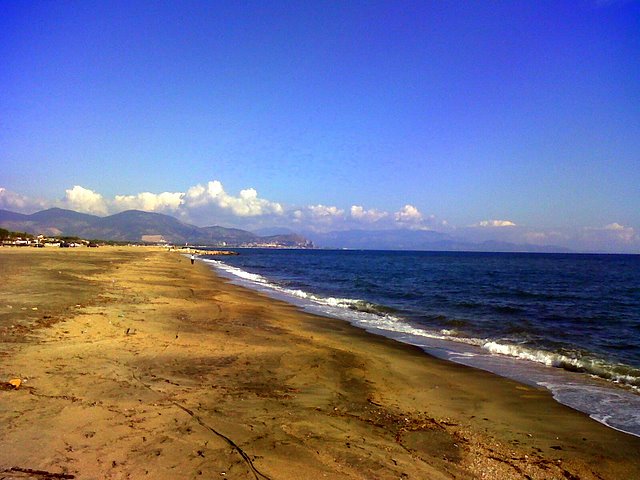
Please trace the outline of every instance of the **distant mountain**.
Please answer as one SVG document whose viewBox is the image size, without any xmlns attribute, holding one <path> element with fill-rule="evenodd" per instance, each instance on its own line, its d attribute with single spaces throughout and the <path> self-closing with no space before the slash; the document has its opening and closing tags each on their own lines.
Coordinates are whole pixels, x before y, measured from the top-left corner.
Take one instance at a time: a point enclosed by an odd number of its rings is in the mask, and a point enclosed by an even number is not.
<svg viewBox="0 0 640 480">
<path fill-rule="evenodd" d="M 15 221 L 22 221 L 28 218 L 30 216 L 28 215 L 22 214 L 0 209 L 0 221 L 8 221 L 6 222 Z"/>
<path fill-rule="evenodd" d="M 300 235 L 281 229 L 270 230 L 276 234 L 262 235 L 239 229 L 217 226 L 199 227 L 185 223 L 171 216 L 163 214 L 132 210 L 105 217 L 101 217 L 58 208 L 53 208 L 29 215 L 0 210 L 0 227 L 13 231 L 25 231 L 29 233 L 57 236 L 78 236 L 84 238 L 135 242 L 146 241 L 150 242 L 165 241 L 170 243 L 234 247 L 241 246 L 259 247 L 264 246 L 309 248 L 316 245 L 322 248 L 335 248 L 383 250 L 477 251 L 494 252 L 529 252 L 566 253 L 568 249 L 555 246 L 541 246 L 494 241 L 476 243 L 463 240 L 444 233 L 425 230 L 396 229 L 388 230 L 354 230 L 323 233 L 307 232 Z"/>
<path fill-rule="evenodd" d="M 495 252 L 519 252 L 542 253 L 570 253 L 573 251 L 567 248 L 554 245 L 543 245 L 521 244 L 516 244 L 508 242 L 498 241 L 486 241 L 475 245 L 474 251 Z"/>
<path fill-rule="evenodd" d="M 305 236 L 312 239 L 319 247 L 328 248 L 369 249 L 392 250 L 420 250 L 427 249 L 437 243 L 448 242 L 452 241 L 448 235 L 432 231 L 401 229 L 393 230 L 359 230 L 337 231 L 325 233 L 305 232 Z"/>
<path fill-rule="evenodd" d="M 25 231 L 23 226 L 28 220 L 29 216 L 22 214 L 0 209 L 0 227 L 7 229 L 11 231 Z"/>
<path fill-rule="evenodd" d="M 28 216 L 32 220 L 38 222 L 50 222 L 54 220 L 59 223 L 62 220 L 73 223 L 90 223 L 96 218 L 101 218 L 94 215 L 77 212 L 75 211 L 58 208 L 51 208 L 51 209 L 40 211 Z"/>
<path fill-rule="evenodd" d="M 219 226 L 211 226 L 209 227 L 203 227 L 202 230 L 206 232 L 209 238 L 214 238 L 229 243 L 235 243 L 237 244 L 254 242 L 259 236 L 244 230 L 232 228 L 227 228 Z"/>
<path fill-rule="evenodd" d="M 171 243 L 195 243 L 210 238 L 203 234 L 198 227 L 184 223 L 171 216 L 156 213 L 130 210 L 106 217 L 99 217 L 91 227 L 82 231 L 82 236 L 90 238 L 109 239 L 124 241 L 139 241 L 143 240 L 152 241 L 159 239 L 153 237 L 160 237 Z"/>
<path fill-rule="evenodd" d="M 253 233 L 260 236 L 269 236 L 282 235 L 295 234 L 295 232 L 289 228 L 279 227 L 268 227 L 256 230 L 253 230 Z"/>
<path fill-rule="evenodd" d="M 565 253 L 570 251 L 565 248 L 554 246 L 539 246 L 527 244 L 517 244 L 506 242 L 490 241 L 475 243 L 459 239 L 443 233 L 425 230 L 393 229 L 391 230 L 359 230 L 337 231 L 325 233 L 309 232 L 304 232 L 305 237 L 309 238 L 320 248 L 373 249 L 378 250 L 418 250 L 441 251 L 473 251 L 496 252 L 532 252 Z"/>
<path fill-rule="evenodd" d="M 279 245 L 291 247 L 298 246 L 303 246 L 306 248 L 314 248 L 314 243 L 303 236 L 298 234 L 281 234 L 279 235 L 275 235 L 260 237 L 261 241 L 265 242 L 272 245 Z"/>
<path fill-rule="evenodd" d="M 29 233 L 35 233 L 49 235 L 62 235 L 67 231 L 78 231 L 91 225 L 98 217 L 58 208 L 54 208 L 29 215 L 21 214 L 4 210 L 0 210 L 0 224 L 4 228 L 14 231 L 25 231 Z"/>
<path fill-rule="evenodd" d="M 201 228 L 210 234 L 212 238 L 218 239 L 228 243 L 249 245 L 256 244 L 275 245 L 291 247 L 312 247 L 312 243 L 304 237 L 300 235 L 293 233 L 270 235 L 258 235 L 244 230 L 232 228 L 226 228 L 218 226 L 214 226 Z"/>
<path fill-rule="evenodd" d="M 244 230 L 214 226 L 203 228 L 188 224 L 168 215 L 135 210 L 131 210 L 105 217 L 101 217 L 57 208 L 53 208 L 29 215 L 21 214 L 0 209 L 0 226 L 11 231 L 25 231 L 29 233 L 57 236 L 78 236 L 82 238 L 136 242 L 145 241 L 154 242 L 163 240 L 170 243 L 181 244 L 187 243 L 201 245 L 226 246 L 266 246 L 311 247 L 311 243 L 303 237 L 295 234 L 269 236 L 263 237 Z"/>
</svg>

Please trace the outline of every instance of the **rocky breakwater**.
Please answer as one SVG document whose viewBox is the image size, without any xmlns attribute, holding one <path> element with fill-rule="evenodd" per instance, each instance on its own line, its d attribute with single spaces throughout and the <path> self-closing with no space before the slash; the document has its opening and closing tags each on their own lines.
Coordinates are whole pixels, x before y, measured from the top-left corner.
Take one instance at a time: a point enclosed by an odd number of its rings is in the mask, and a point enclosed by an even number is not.
<svg viewBox="0 0 640 480">
<path fill-rule="evenodd" d="M 179 249 L 173 249 L 173 251 L 184 254 L 204 256 L 209 256 L 232 255 L 239 255 L 239 253 L 234 251 L 224 250 L 207 250 L 195 248 L 181 248 Z"/>
</svg>

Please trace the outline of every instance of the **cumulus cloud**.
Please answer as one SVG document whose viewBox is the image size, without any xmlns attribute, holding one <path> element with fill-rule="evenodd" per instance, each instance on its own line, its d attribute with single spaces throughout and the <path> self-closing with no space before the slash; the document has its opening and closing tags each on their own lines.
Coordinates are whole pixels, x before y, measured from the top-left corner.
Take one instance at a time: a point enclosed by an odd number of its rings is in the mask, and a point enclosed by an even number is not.
<svg viewBox="0 0 640 480">
<path fill-rule="evenodd" d="M 199 184 L 188 189 L 184 197 L 184 204 L 186 208 L 197 208 L 207 206 L 214 206 L 240 217 L 248 217 L 272 214 L 279 215 L 283 213 L 284 209 L 280 203 L 270 201 L 265 199 L 259 198 L 256 190 L 252 188 L 241 190 L 238 197 L 227 194 L 224 189 L 220 181 L 209 181 L 206 185 Z"/>
<path fill-rule="evenodd" d="M 609 236 L 614 238 L 620 241 L 629 243 L 635 241 L 639 239 L 638 235 L 635 231 L 634 228 L 622 225 L 616 222 L 614 222 L 605 226 L 602 230 Z"/>
<path fill-rule="evenodd" d="M 585 227 L 571 234 L 568 242 L 572 248 L 583 251 L 596 252 L 601 252 L 640 253 L 640 236 L 636 230 L 632 227 L 613 222 L 601 227 Z"/>
<path fill-rule="evenodd" d="M 20 213 L 33 213 L 33 212 L 47 207 L 47 202 L 30 198 L 20 194 L 10 191 L 3 187 L 0 187 L 0 208 Z"/>
<path fill-rule="evenodd" d="M 179 209 L 182 205 L 185 194 L 180 192 L 164 192 L 159 194 L 155 194 L 150 192 L 143 192 L 136 195 L 116 195 L 113 201 L 113 210 L 127 210 L 134 209 L 148 211 L 174 211 Z"/>
<path fill-rule="evenodd" d="M 482 227 L 498 228 L 503 227 L 515 227 L 517 224 L 509 220 L 483 220 L 473 226 Z"/>
<path fill-rule="evenodd" d="M 313 218 L 318 219 L 332 219 L 338 217 L 343 217 L 345 211 L 335 206 L 327 206 L 320 204 L 317 205 L 312 205 L 307 207 Z"/>
<path fill-rule="evenodd" d="M 407 203 L 403 208 L 394 214 L 395 221 L 401 224 L 420 224 L 423 220 L 423 216 L 421 212 L 414 206 Z"/>
<path fill-rule="evenodd" d="M 176 215 L 188 221 L 199 219 L 206 223 L 216 221 L 220 218 L 225 220 L 274 216 L 281 216 L 286 212 L 281 204 L 260 197 L 254 188 L 242 189 L 237 196 L 227 193 L 220 181 L 215 180 L 193 186 L 182 192 L 164 192 L 160 193 L 144 192 L 131 195 L 121 194 L 111 198 L 106 198 L 98 192 L 77 184 L 66 190 L 63 198 L 53 202 L 38 201 L 0 187 L 0 208 L 23 213 L 29 213 L 53 206 L 57 206 L 85 213 L 100 215 L 106 215 L 132 209 L 154 212 L 162 212 Z M 314 212 L 319 215 L 319 209 Z"/>
<path fill-rule="evenodd" d="M 350 209 L 350 214 L 353 219 L 360 221 L 367 222 L 371 223 L 376 222 L 388 216 L 389 214 L 388 212 L 376 210 L 377 209 L 366 209 L 362 206 L 357 205 L 353 205 Z"/>
<path fill-rule="evenodd" d="M 384 229 L 406 228 L 415 229 L 432 229 L 436 228 L 445 229 L 450 228 L 446 221 L 440 221 L 433 215 L 425 217 L 415 206 L 408 204 L 395 213 L 372 208 L 368 209 L 361 205 L 353 205 L 347 210 L 338 207 L 321 204 L 316 204 L 289 211 L 287 216 L 296 224 L 305 225 L 310 229 L 328 231 L 333 229 L 337 230 L 369 228 Z"/>
<path fill-rule="evenodd" d="M 497 219 L 484 220 L 472 225 L 457 228 L 433 215 L 424 215 L 416 206 L 409 204 L 394 212 L 354 205 L 346 209 L 322 203 L 288 208 L 277 202 L 262 198 L 254 188 L 245 188 L 237 194 L 227 193 L 220 181 L 214 180 L 187 188 L 184 192 L 145 192 L 129 195 L 118 195 L 108 198 L 91 189 L 78 185 L 66 190 L 63 198 L 53 201 L 33 199 L 0 187 L 0 208 L 22 213 L 32 213 L 52 206 L 56 206 L 98 215 L 107 215 L 130 209 L 168 213 L 196 225 L 211 225 L 216 224 L 250 229 L 276 226 L 285 227 L 295 225 L 297 229 L 303 232 L 307 230 L 324 231 L 356 229 L 376 229 L 381 230 L 402 228 L 435 230 L 448 233 L 468 242 L 501 241 L 518 244 L 555 245 L 578 251 L 640 253 L 640 236 L 638 229 L 615 221 L 596 227 L 543 229 L 518 225 L 511 220 Z"/>
<path fill-rule="evenodd" d="M 281 203 L 262 198 L 254 188 L 247 188 L 234 195 L 227 192 L 220 181 L 213 180 L 208 182 L 191 186 L 183 192 L 143 192 L 135 194 L 120 194 L 107 198 L 93 190 L 77 184 L 66 190 L 64 198 L 52 203 L 36 205 L 33 200 L 0 188 L 0 207 L 23 212 L 28 206 L 35 205 L 29 213 L 53 205 L 95 215 L 106 215 L 132 209 L 171 214 L 191 223 L 202 225 L 222 224 L 244 228 L 257 228 L 272 224 L 285 225 L 290 222 L 304 229 L 323 230 L 341 230 L 374 225 L 380 229 L 403 228 L 419 229 L 447 227 L 446 222 L 439 222 L 434 215 L 426 217 L 413 205 L 407 204 L 395 213 L 354 204 L 346 210 L 335 205 L 315 204 L 286 209 Z"/>
<path fill-rule="evenodd" d="M 106 215 L 108 212 L 108 205 L 102 195 L 94 191 L 75 184 L 74 187 L 65 191 L 65 196 L 61 202 L 62 206 L 79 212 L 88 213 L 96 215 Z"/>
<path fill-rule="evenodd" d="M 326 231 L 335 229 L 340 230 L 344 228 L 346 224 L 346 219 L 345 210 L 334 206 L 319 204 L 315 204 L 290 210 L 286 212 L 286 216 L 292 222 L 300 226 L 297 228 L 306 228 L 317 231 Z"/>
<path fill-rule="evenodd" d="M 605 230 L 614 230 L 619 231 L 624 230 L 627 228 L 622 225 L 616 222 L 609 224 L 604 227 Z"/>
</svg>

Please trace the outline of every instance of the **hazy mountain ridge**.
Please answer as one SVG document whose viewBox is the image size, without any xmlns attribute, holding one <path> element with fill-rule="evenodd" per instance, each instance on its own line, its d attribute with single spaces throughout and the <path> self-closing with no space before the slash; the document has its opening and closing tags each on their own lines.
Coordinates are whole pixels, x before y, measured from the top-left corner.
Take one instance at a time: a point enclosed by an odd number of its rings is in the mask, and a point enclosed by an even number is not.
<svg viewBox="0 0 640 480">
<path fill-rule="evenodd" d="M 0 209 L 0 227 L 13 231 L 24 231 L 34 234 L 78 236 L 83 238 L 137 242 L 162 238 L 169 243 L 180 244 L 188 243 L 192 244 L 230 247 L 245 246 L 271 246 L 309 248 L 315 245 L 322 248 L 385 250 L 481 251 L 492 252 L 522 252 L 565 253 L 571 250 L 556 246 L 542 246 L 495 241 L 471 242 L 444 233 L 427 230 L 396 229 L 390 230 L 352 230 L 321 233 L 308 231 L 301 234 L 290 233 L 264 236 L 241 229 L 218 226 L 199 227 L 185 223 L 169 215 L 135 210 L 129 210 L 105 217 L 101 217 L 58 208 L 54 208 L 27 215 Z M 272 229 L 273 233 L 284 229 Z"/>
<path fill-rule="evenodd" d="M 312 240 L 316 245 L 326 248 L 366 249 L 381 250 L 419 250 L 442 251 L 517 252 L 564 253 L 570 252 L 570 250 L 559 246 L 542 246 L 494 241 L 487 241 L 479 243 L 463 240 L 444 233 L 427 230 L 393 229 L 389 230 L 360 230 L 334 231 L 325 233 L 311 232 L 303 232 L 304 236 Z"/>
<path fill-rule="evenodd" d="M 15 231 L 23 231 L 34 234 L 76 236 L 83 238 L 137 242 L 143 241 L 143 237 L 159 236 L 169 243 L 181 244 L 186 243 L 203 245 L 226 246 L 263 245 L 289 247 L 311 247 L 310 243 L 302 236 L 294 234 L 269 236 L 263 237 L 244 230 L 218 226 L 200 227 L 185 223 L 169 215 L 135 210 L 129 210 L 105 217 L 101 217 L 58 208 L 53 208 L 29 215 L 21 214 L 0 209 L 0 227 Z"/>
</svg>

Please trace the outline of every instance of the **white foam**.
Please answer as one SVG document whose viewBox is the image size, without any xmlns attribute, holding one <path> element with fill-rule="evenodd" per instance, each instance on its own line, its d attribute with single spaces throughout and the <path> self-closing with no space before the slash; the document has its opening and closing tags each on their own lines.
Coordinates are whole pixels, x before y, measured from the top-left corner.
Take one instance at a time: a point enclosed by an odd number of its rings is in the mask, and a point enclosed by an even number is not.
<svg viewBox="0 0 640 480">
<path fill-rule="evenodd" d="M 204 261 L 212 264 L 217 268 L 237 278 L 248 282 L 256 287 L 281 294 L 285 296 L 305 301 L 300 306 L 326 315 L 339 317 L 364 328 L 382 330 L 392 332 L 409 334 L 428 338 L 447 339 L 447 334 L 423 329 L 411 325 L 399 317 L 386 313 L 378 312 L 375 305 L 360 299 L 356 299 L 336 297 L 325 297 L 307 292 L 299 289 L 290 289 L 271 282 L 260 275 L 247 272 L 239 268 L 228 265 L 220 261 L 205 259 Z"/>
<path fill-rule="evenodd" d="M 562 354 L 535 349 L 520 345 L 501 343 L 494 341 L 488 341 L 482 347 L 492 353 L 509 356 L 542 364 L 551 367 L 557 367 L 572 371 L 588 373 L 597 377 L 636 389 L 640 388 L 640 376 L 621 372 L 620 370 L 630 370 L 628 366 L 611 364 L 604 361 L 592 358 L 574 358 Z"/>
<path fill-rule="evenodd" d="M 345 320 L 365 330 L 417 346 L 434 355 L 531 384 L 543 386 L 552 392 L 557 401 L 588 414 L 594 419 L 614 429 L 640 436 L 640 396 L 629 391 L 614 392 L 611 388 L 595 387 L 588 383 L 589 376 L 580 376 L 580 383 L 571 383 L 576 374 L 566 370 L 590 372 L 613 382 L 635 387 L 640 385 L 640 377 L 617 372 L 607 364 L 584 358 L 579 359 L 560 354 L 495 340 L 467 337 L 454 329 L 431 330 L 413 325 L 400 317 L 376 310 L 376 306 L 363 300 L 337 297 L 325 297 L 296 289 L 290 289 L 271 282 L 264 277 L 218 261 L 205 259 L 209 263 L 244 284 L 298 305 L 311 312 Z M 533 364 L 523 364 L 523 360 Z M 618 394 L 622 400 L 616 400 Z"/>
<path fill-rule="evenodd" d="M 218 267 L 240 278 L 254 282 L 262 284 L 269 284 L 267 279 L 259 275 L 250 273 L 246 271 L 223 263 L 219 261 L 204 259 L 205 262 L 214 264 Z"/>
<path fill-rule="evenodd" d="M 537 384 L 550 390 L 557 401 L 589 414 L 591 418 L 614 429 L 640 437 L 640 397 L 623 390 L 613 392 L 611 388 L 595 385 L 589 385 L 583 382 L 567 382 L 561 383 L 550 381 L 542 381 Z"/>
<path fill-rule="evenodd" d="M 483 346 L 483 348 L 494 354 L 498 354 L 505 355 L 536 362 L 549 366 L 560 366 L 562 362 L 568 363 L 572 360 L 563 355 L 554 354 L 538 350 L 531 349 L 517 345 L 499 343 L 495 341 L 488 341 Z"/>
</svg>

